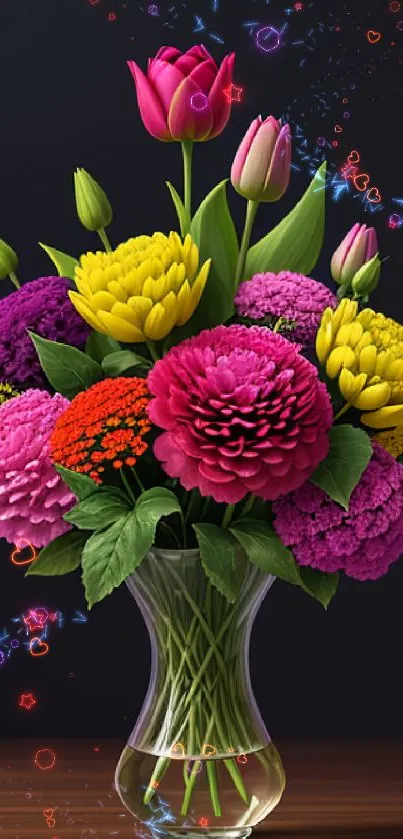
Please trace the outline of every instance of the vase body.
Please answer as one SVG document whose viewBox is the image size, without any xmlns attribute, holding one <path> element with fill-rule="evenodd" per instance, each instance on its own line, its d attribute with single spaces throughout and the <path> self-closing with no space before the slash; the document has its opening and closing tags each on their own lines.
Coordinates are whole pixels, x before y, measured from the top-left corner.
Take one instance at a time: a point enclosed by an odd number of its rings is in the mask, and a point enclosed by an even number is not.
<svg viewBox="0 0 403 839">
<path fill-rule="evenodd" d="M 154 549 L 126 582 L 143 614 L 150 635 L 152 659 L 150 684 L 140 715 L 116 769 L 115 784 L 122 801 L 131 813 L 153 831 L 177 837 L 197 834 L 228 835 L 236 839 L 248 836 L 252 828 L 264 819 L 279 802 L 285 785 L 284 770 L 255 702 L 249 676 L 249 639 L 255 615 L 274 579 L 249 563 L 242 590 L 235 604 L 230 604 L 206 578 L 198 550 L 172 551 Z"/>
</svg>

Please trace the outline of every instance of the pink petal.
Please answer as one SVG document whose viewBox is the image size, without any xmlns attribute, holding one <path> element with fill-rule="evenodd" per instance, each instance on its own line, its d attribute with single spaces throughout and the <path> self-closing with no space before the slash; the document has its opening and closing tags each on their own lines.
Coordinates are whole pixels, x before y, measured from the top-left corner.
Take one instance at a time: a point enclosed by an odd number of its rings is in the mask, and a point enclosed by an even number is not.
<svg viewBox="0 0 403 839">
<path fill-rule="evenodd" d="M 356 223 L 342 241 L 334 253 L 331 262 L 331 272 L 334 277 L 339 279 L 344 263 L 345 259 L 354 241 L 357 234 L 361 227 L 359 223 Z"/>
<path fill-rule="evenodd" d="M 180 50 L 174 47 L 168 46 L 162 46 L 158 51 L 154 59 L 150 59 L 150 63 L 155 60 L 162 60 L 167 62 L 171 62 L 177 58 L 182 54 Z"/>
<path fill-rule="evenodd" d="M 379 249 L 378 244 L 377 236 L 375 228 L 372 227 L 367 230 L 367 237 L 365 258 L 365 262 L 369 261 L 375 256 Z"/>
<path fill-rule="evenodd" d="M 196 56 L 185 53 L 179 57 L 176 61 L 174 66 L 184 75 L 182 76 L 187 76 L 201 63 Z"/>
<path fill-rule="evenodd" d="M 289 185 L 291 170 L 291 137 L 289 125 L 287 124 L 282 127 L 276 143 L 265 185 L 265 201 L 277 200 L 282 197 Z"/>
<path fill-rule="evenodd" d="M 171 64 L 165 61 L 155 60 L 148 74 L 149 80 L 163 105 L 165 113 L 168 114 L 172 99 L 177 89 L 185 76 L 177 69 L 177 65 Z"/>
<path fill-rule="evenodd" d="M 193 45 L 188 51 L 187 49 L 186 55 L 194 56 L 200 61 L 209 60 L 213 61 L 217 69 L 216 63 L 207 49 L 204 45 Z"/>
<path fill-rule="evenodd" d="M 211 110 L 209 106 L 201 110 L 195 110 L 191 105 L 192 96 L 203 93 L 200 89 L 193 81 L 190 77 L 186 77 L 178 88 L 172 100 L 168 115 L 168 124 L 172 137 L 177 140 L 183 140 L 187 139 L 200 141 L 206 139 L 210 134 L 213 123 L 213 118 Z"/>
<path fill-rule="evenodd" d="M 213 116 L 213 129 L 210 135 L 209 140 L 217 136 L 223 131 L 229 120 L 231 112 L 231 104 L 228 100 L 229 97 L 225 96 L 223 91 L 232 83 L 235 58 L 235 53 L 231 53 L 223 59 L 215 80 L 210 91 L 209 98 L 209 102 Z"/>
<path fill-rule="evenodd" d="M 253 120 L 238 148 L 231 170 L 231 180 L 234 185 L 239 184 L 245 162 L 253 141 L 257 133 L 262 122 L 261 116 L 259 116 L 254 120 Z"/>
<path fill-rule="evenodd" d="M 217 71 L 215 64 L 211 59 L 210 61 L 206 61 L 197 65 L 190 75 L 193 80 L 200 88 L 204 94 L 208 94 L 213 84 L 216 77 Z"/>
<path fill-rule="evenodd" d="M 167 124 L 162 104 L 147 78 L 142 71 L 134 61 L 127 62 L 134 79 L 136 86 L 138 104 L 142 120 L 145 127 L 151 135 L 158 139 L 166 141 L 172 140 Z"/>
<path fill-rule="evenodd" d="M 263 189 L 276 143 L 279 132 L 277 121 L 272 118 L 264 121 L 260 127 L 253 141 L 245 162 L 242 172 L 239 185 L 242 192 L 246 192 L 251 195 L 255 193 L 257 198 L 260 195 Z"/>
</svg>

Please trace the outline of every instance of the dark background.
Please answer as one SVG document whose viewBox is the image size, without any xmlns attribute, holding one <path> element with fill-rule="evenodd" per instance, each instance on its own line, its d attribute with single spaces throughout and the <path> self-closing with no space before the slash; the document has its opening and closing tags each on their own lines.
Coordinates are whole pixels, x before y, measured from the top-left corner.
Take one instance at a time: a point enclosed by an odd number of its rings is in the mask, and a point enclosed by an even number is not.
<svg viewBox="0 0 403 839">
<path fill-rule="evenodd" d="M 354 221 L 376 225 L 385 262 L 381 286 L 371 302 L 399 320 L 403 315 L 403 228 L 390 230 L 387 219 L 400 208 L 392 199 L 403 194 L 401 158 L 401 97 L 403 32 L 395 26 L 403 14 L 392 14 L 387 3 L 371 1 L 370 12 L 331 2 L 305 3 L 301 13 L 284 11 L 293 4 L 223 0 L 215 16 L 209 3 L 160 3 L 160 16 L 150 16 L 145 5 L 128 1 L 93 4 L 80 0 L 2 0 L 0 14 L 0 234 L 20 254 L 19 276 L 24 282 L 51 271 L 46 256 L 36 244 L 39 240 L 73 255 L 97 247 L 97 241 L 76 220 L 71 178 L 74 167 L 84 166 L 102 183 L 116 211 L 109 233 L 114 244 L 132 235 L 177 227 L 164 179 L 181 186 L 181 163 L 179 145 L 158 143 L 145 132 L 137 111 L 135 90 L 124 60 L 130 56 L 143 66 L 163 43 L 185 48 L 202 40 L 218 60 L 234 48 L 237 53 L 235 82 L 244 88 L 243 104 L 235 104 L 230 125 L 220 139 L 195 147 L 194 200 L 199 201 L 213 185 L 227 175 L 240 138 L 255 114 L 288 114 L 294 129 L 298 124 L 311 152 L 318 136 L 325 135 L 331 171 L 336 173 L 353 147 L 360 150 L 364 168 L 383 195 L 382 210 L 372 216 L 352 193 L 335 202 L 329 185 L 326 241 L 314 277 L 329 282 L 328 258 Z M 256 620 L 251 649 L 252 677 L 257 699 L 272 737 L 336 736 L 374 737 L 403 735 L 402 708 L 403 562 L 380 581 L 363 585 L 345 578 L 327 613 L 306 595 L 280 582 L 275 585 Z M 12 620 L 36 605 L 64 613 L 64 627 L 50 629 L 50 654 L 35 660 L 21 646 L 0 668 L 0 736 L 128 736 L 149 683 L 149 645 L 142 619 L 124 586 L 93 609 L 85 625 L 72 622 L 76 608 L 85 613 L 85 600 L 78 575 L 54 579 L 24 578 L 24 572 L 10 563 L 11 546 L 0 542 L 0 634 L 19 625 Z M 302 161 L 295 147 L 293 182 L 283 202 L 262 208 L 254 233 L 257 238 L 292 207 L 310 181 L 310 161 Z M 250 20 L 279 27 L 288 22 L 285 47 L 270 55 L 259 52 L 243 23 Z M 30 714 L 18 708 L 19 693 L 31 691 L 35 694 L 38 705 Z M 337 148 L 333 148 L 334 130 L 347 106 L 350 114 Z M 230 201 L 237 221 L 241 223 L 244 203 L 233 194 Z M 368 45 L 366 29 L 382 31 L 381 45 Z M 193 34 L 195 13 L 203 18 L 207 29 Z M 317 95 L 328 103 L 324 117 Z M 224 45 L 210 36 L 220 32 Z M 302 46 L 291 44 L 302 37 Z"/>
</svg>

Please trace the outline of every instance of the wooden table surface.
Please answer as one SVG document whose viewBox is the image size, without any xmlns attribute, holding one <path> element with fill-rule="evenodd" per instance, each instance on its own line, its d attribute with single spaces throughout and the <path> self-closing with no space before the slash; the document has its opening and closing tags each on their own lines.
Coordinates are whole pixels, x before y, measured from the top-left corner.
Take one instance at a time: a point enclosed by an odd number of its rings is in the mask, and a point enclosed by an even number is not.
<svg viewBox="0 0 403 839">
<path fill-rule="evenodd" d="M 293 742 L 277 744 L 288 776 L 288 786 L 280 804 L 258 831 L 273 839 L 310 839 L 403 839 L 403 742 L 373 743 L 348 742 L 344 743 Z M 68 836 L 77 839 L 103 839 L 109 836 L 134 839 L 136 832 L 135 822 L 122 806 L 113 787 L 114 768 L 124 743 L 111 740 L 97 741 L 4 741 L 0 742 L 0 839 L 61 839 Z"/>
</svg>

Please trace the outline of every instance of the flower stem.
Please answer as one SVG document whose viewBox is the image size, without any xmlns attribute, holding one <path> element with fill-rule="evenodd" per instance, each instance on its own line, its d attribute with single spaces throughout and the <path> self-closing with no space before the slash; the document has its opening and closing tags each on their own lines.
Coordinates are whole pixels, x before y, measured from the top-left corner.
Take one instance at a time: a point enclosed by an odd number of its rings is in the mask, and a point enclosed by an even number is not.
<svg viewBox="0 0 403 839">
<path fill-rule="evenodd" d="M 235 509 L 235 505 L 231 504 L 229 504 L 226 508 L 222 521 L 221 525 L 222 529 L 226 529 L 229 525 L 231 521 Z"/>
<path fill-rule="evenodd" d="M 15 272 L 11 271 L 9 275 L 10 280 L 11 280 L 15 287 L 17 289 L 21 288 L 19 281 Z"/>
<path fill-rule="evenodd" d="M 140 479 L 134 467 L 130 467 L 137 484 L 139 487 L 141 492 L 145 492 L 145 488 Z"/>
<path fill-rule="evenodd" d="M 153 361 L 155 361 L 155 362 L 160 360 L 160 358 L 158 354 L 157 349 L 154 342 L 152 341 L 148 341 L 147 339 L 146 343 L 149 353 Z"/>
<path fill-rule="evenodd" d="M 244 229 L 239 253 L 235 278 L 235 288 L 236 290 L 244 275 L 246 261 L 252 230 L 256 214 L 260 203 L 256 201 L 249 200 L 247 204 L 246 216 Z"/>
<path fill-rule="evenodd" d="M 334 422 L 336 421 L 342 416 L 350 409 L 351 405 L 348 401 L 339 411 L 335 416 L 334 418 Z"/>
<path fill-rule="evenodd" d="M 97 232 L 105 248 L 106 253 L 107 252 L 111 252 L 112 248 L 105 230 L 104 228 L 100 228 Z"/>
<path fill-rule="evenodd" d="M 181 144 L 182 148 L 184 175 L 184 206 L 190 220 L 192 216 L 191 206 L 192 184 L 192 164 L 193 142 L 192 140 L 184 140 Z M 186 235 L 189 231 L 185 229 L 184 234 Z"/>
<path fill-rule="evenodd" d="M 120 472 L 120 476 L 123 484 L 131 501 L 135 504 L 136 502 L 136 498 L 131 488 L 127 478 L 122 469 L 121 468 Z"/>
<path fill-rule="evenodd" d="M 256 496 L 253 494 L 251 494 L 248 499 L 247 499 L 243 508 L 240 515 L 242 517 L 248 514 L 252 508 L 256 500 Z"/>
</svg>

